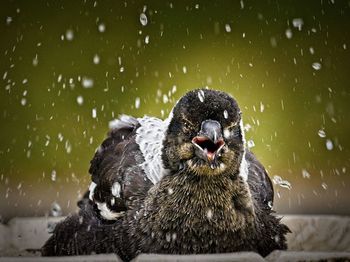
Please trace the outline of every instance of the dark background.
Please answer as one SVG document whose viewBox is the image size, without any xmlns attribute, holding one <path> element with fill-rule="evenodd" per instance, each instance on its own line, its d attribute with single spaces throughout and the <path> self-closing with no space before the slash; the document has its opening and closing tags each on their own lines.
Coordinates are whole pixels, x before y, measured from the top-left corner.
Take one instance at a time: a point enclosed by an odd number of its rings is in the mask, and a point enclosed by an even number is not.
<svg viewBox="0 0 350 262">
<path fill-rule="evenodd" d="M 176 101 L 188 90 L 204 86 L 229 92 L 237 99 L 243 112 L 244 122 L 250 128 L 246 135 L 251 148 L 269 171 L 271 178 L 278 175 L 292 184 L 290 189 L 276 185 L 275 209 L 281 213 L 315 213 L 350 214 L 348 201 L 350 197 L 349 159 L 350 59 L 350 1 L 171 1 L 6 1 L 1 2 L 0 17 L 1 44 L 0 49 L 0 217 L 5 221 L 14 216 L 28 216 L 49 214 L 52 202 L 59 204 L 65 214 L 76 209 L 76 201 L 86 190 L 90 180 L 88 172 L 89 162 L 108 130 L 108 122 L 122 113 L 140 116 L 146 114 L 162 117 L 167 115 Z M 141 12 L 147 16 L 147 24 L 142 25 L 140 21 Z M 135 106 L 140 98 L 140 107 Z"/>
</svg>

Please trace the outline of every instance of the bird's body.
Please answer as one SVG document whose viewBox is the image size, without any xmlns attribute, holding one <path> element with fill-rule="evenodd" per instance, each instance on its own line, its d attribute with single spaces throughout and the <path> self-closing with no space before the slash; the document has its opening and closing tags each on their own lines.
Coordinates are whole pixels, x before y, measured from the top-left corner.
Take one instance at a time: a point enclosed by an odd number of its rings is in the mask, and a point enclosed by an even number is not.
<svg viewBox="0 0 350 262">
<path fill-rule="evenodd" d="M 108 137 L 97 151 L 91 163 L 92 183 L 90 187 L 89 198 L 82 199 L 80 214 L 71 216 L 58 226 L 53 235 L 43 247 L 43 255 L 66 255 L 116 252 L 122 259 L 129 260 L 141 253 L 195 254 L 200 253 L 217 253 L 241 251 L 255 251 L 265 256 L 275 249 L 286 249 L 285 235 L 289 230 L 272 214 L 273 190 L 271 182 L 265 170 L 252 153 L 245 148 L 243 128 L 239 109 L 234 99 L 224 93 L 211 90 L 196 90 L 188 93 L 180 100 L 166 121 L 148 117 L 136 119 L 125 115 L 116 121 Z M 209 103 L 202 103 L 206 99 Z"/>
</svg>

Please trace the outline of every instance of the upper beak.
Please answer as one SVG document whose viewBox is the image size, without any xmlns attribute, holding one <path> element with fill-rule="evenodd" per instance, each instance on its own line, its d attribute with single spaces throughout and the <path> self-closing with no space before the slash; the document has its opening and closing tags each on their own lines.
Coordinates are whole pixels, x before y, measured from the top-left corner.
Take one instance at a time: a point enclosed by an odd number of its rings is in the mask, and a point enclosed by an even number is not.
<svg viewBox="0 0 350 262">
<path fill-rule="evenodd" d="M 219 122 L 214 120 L 204 120 L 201 125 L 201 129 L 197 136 L 192 139 L 192 143 L 196 146 L 196 152 L 197 156 L 198 156 L 212 165 L 215 164 L 217 158 L 225 143 L 223 139 L 221 126 Z"/>
</svg>

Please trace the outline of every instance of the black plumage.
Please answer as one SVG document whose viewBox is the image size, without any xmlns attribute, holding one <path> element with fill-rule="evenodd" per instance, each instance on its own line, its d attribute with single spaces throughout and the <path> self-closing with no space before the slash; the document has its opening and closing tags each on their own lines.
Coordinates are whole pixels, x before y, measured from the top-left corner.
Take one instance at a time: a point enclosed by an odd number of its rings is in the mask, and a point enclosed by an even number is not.
<svg viewBox="0 0 350 262">
<path fill-rule="evenodd" d="M 108 137 L 97 151 L 91 163 L 92 186 L 89 193 L 80 203 L 80 213 L 67 218 L 57 226 L 52 237 L 48 240 L 42 250 L 44 255 L 67 255 L 114 252 L 126 261 L 141 253 L 192 254 L 199 253 L 216 253 L 242 251 L 255 251 L 265 256 L 275 249 L 287 249 L 285 235 L 289 230 L 273 213 L 271 208 L 273 203 L 273 186 L 263 166 L 249 150 L 245 148 L 244 133 L 240 110 L 235 100 L 225 93 L 212 90 L 200 89 L 189 92 L 177 103 L 168 119 L 164 121 L 146 117 L 137 119 L 123 115 L 115 124 Z"/>
</svg>

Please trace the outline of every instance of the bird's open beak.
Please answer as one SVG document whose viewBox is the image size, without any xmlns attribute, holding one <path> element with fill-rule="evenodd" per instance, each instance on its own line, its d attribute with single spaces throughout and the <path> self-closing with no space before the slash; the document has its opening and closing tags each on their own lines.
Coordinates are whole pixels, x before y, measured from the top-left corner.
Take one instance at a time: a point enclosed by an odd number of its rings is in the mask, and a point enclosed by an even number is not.
<svg viewBox="0 0 350 262">
<path fill-rule="evenodd" d="M 222 130 L 221 126 L 219 122 L 214 120 L 204 120 L 201 125 L 201 129 L 197 136 L 192 139 L 192 143 L 196 146 L 196 155 L 206 161 L 211 165 L 209 166 L 215 166 L 217 157 L 220 155 L 220 152 L 225 144 L 222 134 Z"/>
</svg>

